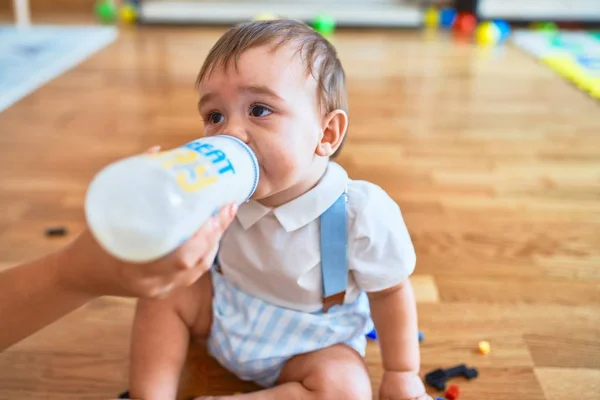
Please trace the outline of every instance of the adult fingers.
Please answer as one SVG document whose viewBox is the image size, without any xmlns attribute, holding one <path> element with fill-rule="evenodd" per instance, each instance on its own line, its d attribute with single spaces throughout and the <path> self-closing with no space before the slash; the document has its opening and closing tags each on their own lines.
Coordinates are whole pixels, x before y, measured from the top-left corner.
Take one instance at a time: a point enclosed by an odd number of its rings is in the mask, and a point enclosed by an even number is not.
<svg viewBox="0 0 600 400">
<path fill-rule="evenodd" d="M 179 249 L 182 262 L 182 266 L 190 269 L 194 267 L 213 250 L 221 236 L 234 219 L 237 208 L 234 204 L 223 208 L 190 239 Z"/>
<path fill-rule="evenodd" d="M 146 153 L 150 153 L 151 154 L 159 152 L 161 150 L 161 146 L 157 145 L 156 145 L 154 146 L 153 146 L 148 149 L 147 149 Z"/>
</svg>

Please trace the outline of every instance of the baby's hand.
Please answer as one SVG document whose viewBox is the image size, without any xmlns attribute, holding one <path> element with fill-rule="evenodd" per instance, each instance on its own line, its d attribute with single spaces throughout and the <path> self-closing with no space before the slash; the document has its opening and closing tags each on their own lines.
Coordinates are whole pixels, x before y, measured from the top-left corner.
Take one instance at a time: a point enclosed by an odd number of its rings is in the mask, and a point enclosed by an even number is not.
<svg viewBox="0 0 600 400">
<path fill-rule="evenodd" d="M 385 371 L 383 375 L 380 387 L 379 396 L 379 400 L 432 400 L 432 398 L 426 393 L 424 385 L 418 374 L 415 372 L 403 372 Z"/>
</svg>

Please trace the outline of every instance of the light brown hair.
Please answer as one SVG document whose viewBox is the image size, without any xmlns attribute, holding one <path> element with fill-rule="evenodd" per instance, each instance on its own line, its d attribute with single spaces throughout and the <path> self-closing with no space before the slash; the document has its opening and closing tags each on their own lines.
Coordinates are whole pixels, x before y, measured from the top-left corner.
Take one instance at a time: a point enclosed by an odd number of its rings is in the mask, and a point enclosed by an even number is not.
<svg viewBox="0 0 600 400">
<path fill-rule="evenodd" d="M 319 104 L 324 114 L 340 109 L 348 113 L 348 107 L 345 74 L 335 48 L 330 42 L 312 28 L 301 22 L 281 19 L 283 20 L 255 21 L 240 24 L 228 30 L 216 43 L 209 52 L 202 66 L 197 78 L 197 86 L 215 68 L 226 67 L 232 60 L 236 66 L 241 55 L 247 50 L 266 45 L 272 45 L 275 52 L 281 45 L 292 44 L 298 44 L 298 53 L 308 74 L 312 74 L 318 83 Z M 340 145 L 334 156 L 342 149 Z"/>
</svg>

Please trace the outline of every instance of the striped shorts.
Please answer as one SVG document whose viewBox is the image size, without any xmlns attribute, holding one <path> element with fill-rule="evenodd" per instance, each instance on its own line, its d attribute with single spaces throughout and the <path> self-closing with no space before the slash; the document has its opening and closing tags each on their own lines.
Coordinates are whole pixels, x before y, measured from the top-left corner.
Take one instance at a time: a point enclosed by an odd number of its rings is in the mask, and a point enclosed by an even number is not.
<svg viewBox="0 0 600 400">
<path fill-rule="evenodd" d="M 208 343 L 209 352 L 220 364 L 243 380 L 252 381 L 264 387 L 270 387 L 275 384 L 285 363 L 294 356 L 322 349 L 338 344 L 345 344 L 364 356 L 366 347 L 365 335 L 373 329 L 367 295 L 363 292 L 354 302 L 331 307 L 327 313 L 319 312 L 310 313 L 279 307 L 247 294 L 233 286 L 225 277 L 213 270 L 212 274 L 214 290 L 212 327 Z"/>
</svg>

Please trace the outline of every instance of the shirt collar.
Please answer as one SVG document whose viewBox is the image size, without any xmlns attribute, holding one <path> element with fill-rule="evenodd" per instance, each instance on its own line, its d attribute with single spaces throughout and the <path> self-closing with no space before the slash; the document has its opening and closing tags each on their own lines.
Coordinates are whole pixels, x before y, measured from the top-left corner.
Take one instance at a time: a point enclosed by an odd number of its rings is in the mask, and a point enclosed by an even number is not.
<svg viewBox="0 0 600 400">
<path fill-rule="evenodd" d="M 346 171 L 336 163 L 330 162 L 324 175 L 317 185 L 312 189 L 295 199 L 274 209 L 264 206 L 257 202 L 252 200 L 241 205 L 237 214 L 238 219 L 244 229 L 248 229 L 266 215 L 272 212 L 284 229 L 288 232 L 294 231 L 304 226 L 319 217 L 343 194 L 346 189 L 348 178 Z"/>
</svg>

